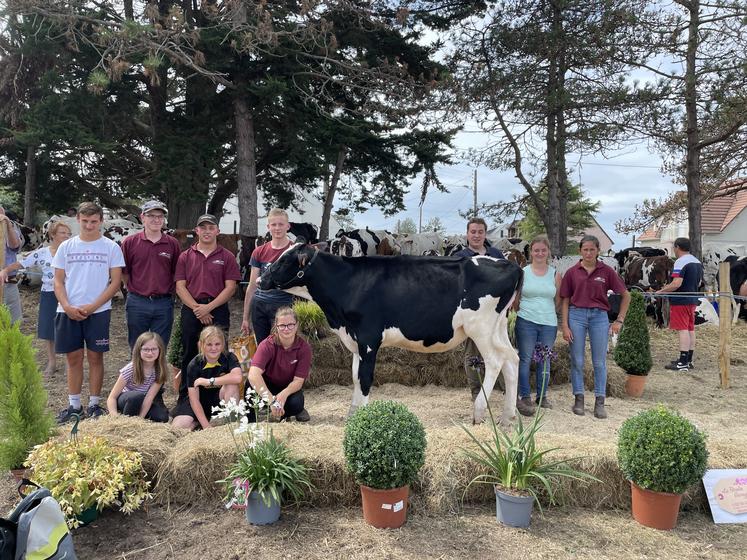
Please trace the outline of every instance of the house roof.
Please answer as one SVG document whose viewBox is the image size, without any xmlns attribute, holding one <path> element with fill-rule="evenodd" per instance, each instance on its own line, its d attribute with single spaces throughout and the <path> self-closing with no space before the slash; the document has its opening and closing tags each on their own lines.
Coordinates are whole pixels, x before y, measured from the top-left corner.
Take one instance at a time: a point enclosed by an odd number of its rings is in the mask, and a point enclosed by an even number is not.
<svg viewBox="0 0 747 560">
<path fill-rule="evenodd" d="M 702 233 L 719 233 L 725 229 L 747 206 L 747 191 L 743 190 L 734 193 L 712 198 L 703 204 L 701 213 L 702 229 Z M 725 188 L 733 187 L 733 184 Z"/>
<path fill-rule="evenodd" d="M 662 227 L 654 226 L 644 231 L 644 233 L 638 237 L 638 241 L 652 241 L 661 239 Z"/>
</svg>

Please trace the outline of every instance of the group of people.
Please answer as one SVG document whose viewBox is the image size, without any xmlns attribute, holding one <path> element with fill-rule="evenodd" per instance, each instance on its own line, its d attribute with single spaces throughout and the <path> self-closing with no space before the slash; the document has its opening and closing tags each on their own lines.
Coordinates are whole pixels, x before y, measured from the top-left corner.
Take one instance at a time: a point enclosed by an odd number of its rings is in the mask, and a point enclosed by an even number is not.
<svg viewBox="0 0 747 560">
<path fill-rule="evenodd" d="M 38 319 L 38 338 L 47 341 L 48 360 L 47 375 L 55 372 L 55 353 L 64 354 L 67 368 L 68 406 L 56 416 L 61 424 L 76 416 L 95 418 L 105 413 L 135 415 L 159 422 L 167 422 L 170 416 L 163 400 L 163 388 L 168 376 L 166 357 L 174 316 L 174 294 L 182 301 L 181 317 L 183 354 L 178 402 L 171 412 L 175 426 L 189 429 L 209 427 L 212 410 L 222 399 L 239 398 L 244 376 L 235 356 L 227 350 L 226 335 L 230 325 L 229 302 L 241 277 L 235 256 L 216 242 L 220 227 L 214 215 L 200 215 L 195 226 L 197 242 L 182 253 L 178 240 L 163 231 L 168 208 L 159 201 L 149 201 L 142 206 L 143 231 L 125 238 L 120 246 L 102 235 L 103 209 L 90 201 L 80 204 L 76 214 L 81 233 L 72 237 L 70 228 L 58 221 L 49 228 L 50 245 L 33 252 L 18 263 L 17 250 L 22 244 L 16 225 L 1 211 L 0 224 L 8 220 L 5 267 L 0 271 L 0 280 L 5 282 L 4 297 L 15 321 L 20 321 L 22 314 L 14 276 L 19 269 L 36 265 L 42 269 L 42 289 Z M 311 367 L 311 348 L 298 334 L 298 321 L 286 294 L 256 289 L 259 268 L 269 262 L 260 247 L 252 253 L 252 277 L 242 328 L 248 332 L 250 323 L 260 325 L 255 334 L 259 343 L 248 374 L 248 383 L 272 404 L 271 411 L 274 417 L 308 421 L 302 387 Z M 123 282 L 127 292 L 125 311 L 132 360 L 121 369 L 105 404 L 101 402 L 104 376 L 104 353 L 109 351 L 111 300 Z M 276 208 L 270 214 L 271 231 L 285 249 L 290 244 L 288 215 Z M 85 358 L 89 366 L 89 401 L 85 411 L 81 399 Z M 252 318 L 249 311 L 265 300 L 280 305 L 263 305 Z M 273 261 L 283 252 L 272 254 Z"/>
<path fill-rule="evenodd" d="M 514 332 L 520 361 L 517 411 L 528 417 L 535 413 L 536 407 L 553 408 L 547 396 L 551 358 L 545 353 L 535 353 L 537 347 L 553 348 L 560 325 L 563 338 L 569 344 L 571 369 L 570 374 L 573 397 L 572 413 L 582 416 L 586 414 L 584 374 L 585 347 L 587 336 L 590 344 L 594 376 L 594 416 L 601 419 L 608 418 L 605 406 L 607 378 L 607 357 L 609 333 L 620 333 L 630 302 L 630 295 L 623 281 L 614 269 L 599 260 L 599 240 L 592 235 L 583 236 L 579 242 L 580 260 L 562 276 L 551 265 L 551 251 L 549 239 L 542 234 L 529 242 L 529 263 L 525 267 L 522 288 L 514 303 L 517 314 Z M 680 356 L 664 368 L 679 371 L 693 369 L 692 357 L 695 344 L 694 319 L 697 295 L 675 296 L 671 298 L 670 328 L 679 334 Z M 660 290 L 659 295 L 670 292 L 697 293 L 703 277 L 703 265 L 690 252 L 690 241 L 686 238 L 679 238 L 673 243 L 676 260 L 671 281 Z M 499 250 L 486 244 L 487 225 L 481 218 L 473 218 L 467 224 L 467 240 L 469 246 L 454 256 L 469 256 L 482 255 L 504 258 Z M 474 399 L 481 389 L 480 368 L 474 366 L 468 357 L 480 355 L 473 342 L 467 341 L 465 368 Z M 610 305 L 608 296 L 611 292 L 622 296 L 618 316 L 611 324 L 608 317 Z M 540 359 L 536 366 L 536 399 L 531 399 L 530 364 L 537 355 Z"/>
<path fill-rule="evenodd" d="M 213 214 L 199 216 L 195 228 L 198 242 L 182 252 L 178 241 L 163 231 L 168 207 L 156 200 L 145 203 L 140 216 L 145 229 L 124 239 L 121 246 L 102 236 L 103 209 L 92 202 L 83 202 L 76 211 L 81 233 L 72 237 L 70 228 L 60 222 L 49 227 L 50 243 L 17 262 L 16 253 L 22 242 L 20 232 L 0 207 L 0 227 L 7 222 L 5 267 L 0 272 L 0 282 L 5 282 L 4 298 L 15 322 L 22 317 L 15 275 L 19 269 L 37 265 L 43 272 L 37 336 L 46 341 L 48 356 L 47 375 L 55 370 L 55 353 L 65 354 L 69 404 L 56 418 L 63 424 L 75 415 L 95 418 L 106 411 L 100 404 L 104 370 L 103 354 L 109 350 L 111 300 L 123 280 L 127 290 L 126 321 L 132 360 L 122 368 L 105 404 L 110 414 L 137 415 L 158 422 L 167 422 L 170 416 L 162 398 L 167 375 L 166 357 L 174 316 L 174 293 L 180 298 L 183 354 L 178 401 L 171 414 L 175 426 L 187 429 L 209 428 L 212 409 L 222 399 L 239 398 L 243 375 L 236 356 L 227 350 L 226 335 L 230 325 L 229 302 L 241 277 L 235 256 L 217 243 L 219 224 Z M 559 325 L 564 339 L 569 343 L 574 414 L 585 415 L 584 359 L 585 339 L 589 337 L 594 374 L 594 417 L 605 418 L 608 334 L 620 332 L 631 298 L 617 272 L 599 260 L 599 240 L 585 235 L 579 242 L 580 259 L 562 278 L 551 265 L 551 248 L 547 236 L 538 236 L 529 243 L 530 262 L 524 269 L 523 285 L 514 303 L 517 314 L 515 333 L 520 361 L 517 409 L 522 415 L 533 415 L 536 407 L 553 408 L 547 396 L 550 369 L 549 356 L 545 355 L 536 366 L 536 399 L 530 397 L 530 363 L 538 346 L 553 348 Z M 244 300 L 241 329 L 245 335 L 254 332 L 258 345 L 246 378 L 251 387 L 270 402 L 272 416 L 307 421 L 311 418 L 304 406 L 303 386 L 311 368 L 311 347 L 298 333 L 298 320 L 291 306 L 291 295 L 279 290 L 261 290 L 257 278 L 290 246 L 288 214 L 282 209 L 272 209 L 267 216 L 271 240 L 251 252 L 249 285 Z M 670 326 L 679 332 L 680 356 L 665 367 L 677 370 L 693 369 L 695 297 L 673 297 Z M 702 265 L 690 252 L 689 240 L 680 237 L 673 245 L 677 257 L 672 280 L 660 292 L 696 292 L 702 278 Z M 467 247 L 454 256 L 471 257 L 479 254 L 504 259 L 502 252 L 486 243 L 487 223 L 478 217 L 467 222 Z M 481 389 L 479 369 L 465 364 L 473 400 Z M 81 401 L 84 356 L 89 365 L 89 401 L 85 413 Z M 622 295 L 618 318 L 610 325 L 608 318 L 610 292 Z M 472 341 L 467 342 L 466 356 L 480 355 Z"/>
</svg>

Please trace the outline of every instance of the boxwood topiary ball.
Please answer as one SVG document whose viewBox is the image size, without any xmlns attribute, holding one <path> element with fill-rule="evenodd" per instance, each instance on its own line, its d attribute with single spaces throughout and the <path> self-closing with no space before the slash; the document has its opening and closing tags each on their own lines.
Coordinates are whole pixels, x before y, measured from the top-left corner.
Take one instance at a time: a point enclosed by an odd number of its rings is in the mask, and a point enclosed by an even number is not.
<svg viewBox="0 0 747 560">
<path fill-rule="evenodd" d="M 669 409 L 659 404 L 657 407 L 640 413 L 624 422 L 619 431 L 618 448 L 618 460 L 620 468 L 626 477 L 640 487 L 649 490 L 677 494 L 683 493 L 691 486 L 699 481 L 706 471 L 708 454 L 705 442 L 705 435 L 688 420 L 675 411 Z"/>
<path fill-rule="evenodd" d="M 375 401 L 366 406 L 359 408 L 346 424 L 343 445 L 348 470 L 352 473 L 358 483 L 377 489 L 391 489 L 411 484 L 415 481 L 419 470 L 424 464 L 426 443 L 424 427 L 418 418 L 402 404 L 392 401 Z"/>
</svg>

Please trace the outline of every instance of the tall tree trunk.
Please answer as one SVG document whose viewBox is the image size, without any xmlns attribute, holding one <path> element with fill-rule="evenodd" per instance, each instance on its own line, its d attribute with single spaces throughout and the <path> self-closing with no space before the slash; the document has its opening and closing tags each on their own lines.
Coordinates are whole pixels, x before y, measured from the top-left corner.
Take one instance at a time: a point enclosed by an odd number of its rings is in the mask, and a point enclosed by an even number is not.
<svg viewBox="0 0 747 560">
<path fill-rule="evenodd" d="M 702 197 L 700 183 L 700 156 L 701 148 L 699 144 L 700 138 L 698 126 L 696 76 L 696 58 L 699 45 L 699 34 L 700 19 L 699 14 L 700 0 L 692 0 L 686 5 L 690 12 L 688 31 L 688 39 L 686 57 L 685 82 L 686 136 L 686 151 L 685 176 L 688 198 L 688 213 L 689 237 L 691 244 L 691 251 L 696 257 L 700 258 L 702 254 L 702 239 L 701 209 Z"/>
<path fill-rule="evenodd" d="M 37 187 L 37 173 L 36 146 L 30 144 L 27 148 L 25 182 L 24 203 L 23 224 L 29 227 L 33 227 L 35 220 L 35 203 Z"/>
<path fill-rule="evenodd" d="M 546 186 L 548 192 L 547 213 L 543 216 L 553 255 L 561 256 L 565 254 L 567 243 L 567 202 L 568 190 L 565 152 L 566 140 L 566 132 L 564 116 L 565 90 L 564 77 L 565 69 L 563 44 L 565 40 L 565 32 L 562 26 L 562 8 L 556 4 L 552 6 L 552 24 L 559 50 L 549 58 L 547 98 L 546 163 L 547 167 Z"/>
<path fill-rule="evenodd" d="M 134 20 L 133 1 L 134 0 L 124 0 L 123 5 L 124 3 L 124 7 L 125 19 L 129 21 L 130 21 Z"/>
<path fill-rule="evenodd" d="M 329 239 L 329 223 L 334 199 L 338 186 L 344 164 L 348 151 L 348 146 L 341 146 L 338 152 L 334 170 L 331 178 L 326 179 L 323 204 L 323 209 L 320 226 L 319 237 L 320 241 Z"/>
<path fill-rule="evenodd" d="M 256 146 L 253 117 L 249 110 L 246 100 L 243 96 L 243 88 L 238 88 L 233 100 L 235 124 L 235 138 L 238 200 L 240 227 L 240 233 L 242 237 L 256 237 L 258 233 L 256 158 Z"/>
</svg>

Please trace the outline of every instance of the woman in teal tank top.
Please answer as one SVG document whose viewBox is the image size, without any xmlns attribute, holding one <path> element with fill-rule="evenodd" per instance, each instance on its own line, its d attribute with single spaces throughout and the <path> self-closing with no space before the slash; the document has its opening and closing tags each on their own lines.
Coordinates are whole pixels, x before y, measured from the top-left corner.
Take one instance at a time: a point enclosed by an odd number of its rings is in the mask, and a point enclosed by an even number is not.
<svg viewBox="0 0 747 560">
<path fill-rule="evenodd" d="M 559 296 L 560 276 L 554 268 L 549 265 L 551 255 L 549 241 L 546 236 L 537 236 L 530 242 L 530 264 L 524 268 L 524 278 L 521 293 L 518 299 L 518 315 L 515 325 L 515 334 L 520 359 L 519 368 L 519 382 L 517 408 L 522 415 L 529 416 L 534 415 L 535 407 L 530 396 L 529 372 L 531 359 L 537 345 L 553 347 L 556 339 L 558 322 L 557 311 L 560 301 Z M 550 368 L 539 362 L 536 366 L 536 403 L 545 408 L 552 408 L 546 394 Z"/>
</svg>

